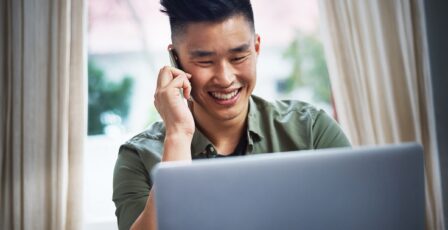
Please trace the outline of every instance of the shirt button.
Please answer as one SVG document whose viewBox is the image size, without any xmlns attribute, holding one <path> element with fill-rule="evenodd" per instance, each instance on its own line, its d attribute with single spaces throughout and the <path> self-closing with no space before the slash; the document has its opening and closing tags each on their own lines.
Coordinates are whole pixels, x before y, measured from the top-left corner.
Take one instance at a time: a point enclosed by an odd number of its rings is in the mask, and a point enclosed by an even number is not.
<svg viewBox="0 0 448 230">
<path fill-rule="evenodd" d="M 214 152 L 215 151 L 213 147 L 211 146 L 210 145 L 209 150 L 210 152 Z"/>
</svg>

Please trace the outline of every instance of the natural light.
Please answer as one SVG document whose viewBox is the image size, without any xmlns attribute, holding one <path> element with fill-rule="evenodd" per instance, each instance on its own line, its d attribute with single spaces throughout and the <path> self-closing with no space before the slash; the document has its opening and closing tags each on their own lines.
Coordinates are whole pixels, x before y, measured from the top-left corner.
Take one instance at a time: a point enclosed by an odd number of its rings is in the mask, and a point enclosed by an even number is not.
<svg viewBox="0 0 448 230">
<path fill-rule="evenodd" d="M 169 64 L 167 49 L 170 39 L 168 18 L 159 11 L 160 7 L 158 1 L 132 0 L 115 1 L 101 0 L 89 0 L 88 8 L 89 12 L 88 22 L 89 122 L 87 143 L 84 163 L 84 229 L 117 229 L 114 205 L 112 201 L 112 182 L 113 170 L 120 145 L 159 118 L 153 104 L 154 85 L 158 71 L 163 66 Z M 272 100 L 290 98 L 309 102 L 333 115 L 329 80 L 322 45 L 319 38 L 318 6 L 316 0 L 279 0 L 274 4 L 267 0 L 254 0 L 253 4 L 257 31 L 261 36 L 262 46 L 258 64 L 258 79 L 254 94 Z"/>
<path fill-rule="evenodd" d="M 448 214 L 448 104 L 447 25 L 447 1 L 424 0 L 349 1 L 317 0 L 0 0 L 0 159 L 0 230 L 29 229 L 43 230 L 185 229 L 367 229 L 446 230 Z"/>
</svg>

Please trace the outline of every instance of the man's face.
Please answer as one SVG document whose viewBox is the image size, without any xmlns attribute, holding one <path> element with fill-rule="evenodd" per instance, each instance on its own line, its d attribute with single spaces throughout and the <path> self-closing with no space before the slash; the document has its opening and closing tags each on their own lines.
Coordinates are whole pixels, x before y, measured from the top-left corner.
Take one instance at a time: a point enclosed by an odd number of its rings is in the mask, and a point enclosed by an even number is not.
<svg viewBox="0 0 448 230">
<path fill-rule="evenodd" d="M 248 105 L 248 101 L 256 83 L 256 63 L 259 52 L 260 40 L 259 36 L 254 34 L 249 24 L 243 16 L 234 16 L 224 21 L 217 23 L 193 23 L 188 25 L 185 30 L 175 42 L 174 47 L 178 55 L 182 67 L 184 71 L 191 74 L 192 96 L 194 100 L 194 115 L 203 118 L 207 115 L 208 120 L 224 121 L 234 119 L 245 119 L 247 114 Z"/>
</svg>

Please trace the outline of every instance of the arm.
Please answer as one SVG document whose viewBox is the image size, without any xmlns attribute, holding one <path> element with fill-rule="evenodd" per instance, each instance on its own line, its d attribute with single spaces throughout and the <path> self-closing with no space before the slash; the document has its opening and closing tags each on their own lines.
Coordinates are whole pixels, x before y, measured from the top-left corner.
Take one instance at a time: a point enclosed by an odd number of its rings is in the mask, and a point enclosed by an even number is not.
<svg viewBox="0 0 448 230">
<path fill-rule="evenodd" d="M 172 134 L 174 135 L 167 135 L 165 139 L 164 146 L 164 151 L 162 161 L 179 161 L 177 160 L 191 161 L 191 155 L 190 148 L 192 136 L 186 135 Z M 154 202 L 154 189 L 151 189 L 149 196 L 147 200 L 146 205 L 143 211 L 136 220 L 130 229 L 133 230 L 138 230 L 142 229 L 149 230 L 157 230 L 156 213 Z M 180 153 L 187 153 L 185 154 L 178 154 Z"/>
<path fill-rule="evenodd" d="M 167 161 L 191 161 L 191 152 L 190 148 L 195 128 L 193 117 L 179 89 L 182 89 L 185 98 L 190 98 L 191 87 L 188 79 L 192 76 L 180 70 L 170 67 L 165 67 L 160 70 L 158 78 L 157 86 L 154 103 L 165 124 L 166 132 L 164 143 L 164 149 L 162 158 L 162 162 Z M 157 229 L 156 212 L 154 205 L 154 189 L 151 189 L 144 209 L 130 228 L 134 230 L 141 229 L 146 229 L 153 230 Z"/>
</svg>

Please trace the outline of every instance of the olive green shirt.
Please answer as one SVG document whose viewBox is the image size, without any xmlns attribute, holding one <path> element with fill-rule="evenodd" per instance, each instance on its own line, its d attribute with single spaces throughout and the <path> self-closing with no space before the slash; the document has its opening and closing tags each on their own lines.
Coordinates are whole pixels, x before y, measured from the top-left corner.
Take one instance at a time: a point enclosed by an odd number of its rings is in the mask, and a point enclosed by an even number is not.
<svg viewBox="0 0 448 230">
<path fill-rule="evenodd" d="M 298 101 L 284 101 L 268 102 L 256 96 L 252 96 L 249 102 L 249 110 L 247 124 L 247 140 L 246 155 L 264 153 L 339 147 L 350 146 L 350 143 L 336 122 L 323 111 L 317 109 L 306 103 Z M 113 184 L 113 200 L 116 206 L 116 214 L 118 221 L 119 229 L 128 229 L 144 209 L 152 183 L 150 176 L 151 170 L 161 159 L 165 134 L 164 123 L 156 122 L 150 128 L 134 137 L 120 147 L 117 161 L 115 166 Z M 218 154 L 213 145 L 200 131 L 196 129 L 191 146 L 192 159 L 205 158 L 214 158 Z"/>
</svg>

